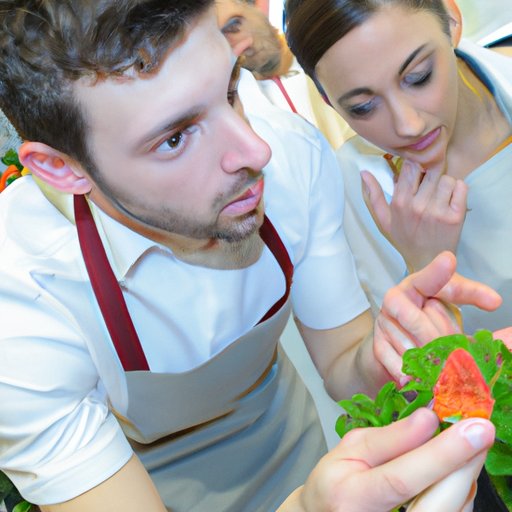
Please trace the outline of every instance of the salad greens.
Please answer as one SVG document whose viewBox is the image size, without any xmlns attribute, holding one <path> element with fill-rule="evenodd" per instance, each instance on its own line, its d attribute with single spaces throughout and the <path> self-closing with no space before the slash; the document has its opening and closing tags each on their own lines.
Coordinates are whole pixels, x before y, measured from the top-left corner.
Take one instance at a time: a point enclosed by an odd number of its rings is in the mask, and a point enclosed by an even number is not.
<svg viewBox="0 0 512 512">
<path fill-rule="evenodd" d="M 404 353 L 402 371 L 412 379 L 399 390 L 395 382 L 389 382 L 382 387 L 374 400 L 363 394 L 356 394 L 349 400 L 340 400 L 339 405 L 346 411 L 338 419 L 335 426 L 337 434 L 341 437 L 354 428 L 375 426 L 384 426 L 407 416 L 420 407 L 429 405 L 433 398 L 433 390 L 449 354 L 457 348 L 463 348 L 472 355 L 490 389 L 495 402 L 491 418 L 496 428 L 496 441 L 489 451 L 485 464 L 486 469 L 502 498 L 510 509 L 512 509 L 512 492 L 505 482 L 512 474 L 512 354 L 501 340 L 494 340 L 491 331 L 480 330 L 470 337 L 460 334 L 441 337 L 420 348 L 410 349 Z M 452 424 L 444 421 L 440 426 L 440 430 L 447 428 Z"/>
</svg>

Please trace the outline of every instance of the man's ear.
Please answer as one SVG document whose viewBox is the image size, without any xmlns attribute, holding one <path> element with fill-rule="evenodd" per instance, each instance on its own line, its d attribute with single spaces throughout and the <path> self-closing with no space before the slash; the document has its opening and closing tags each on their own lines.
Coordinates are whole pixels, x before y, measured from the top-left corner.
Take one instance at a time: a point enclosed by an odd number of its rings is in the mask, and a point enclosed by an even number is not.
<svg viewBox="0 0 512 512">
<path fill-rule="evenodd" d="M 443 0 L 444 5 L 450 17 L 450 22 L 451 38 L 453 47 L 456 48 L 460 41 L 462 33 L 463 21 L 461 12 L 455 0 Z"/>
<path fill-rule="evenodd" d="M 33 142 L 28 141 L 22 144 L 18 151 L 19 160 L 26 167 L 36 176 L 59 191 L 72 194 L 85 194 L 91 191 L 92 185 L 89 179 L 85 175 L 80 166 L 67 156 L 62 153 L 43 143 Z"/>
</svg>

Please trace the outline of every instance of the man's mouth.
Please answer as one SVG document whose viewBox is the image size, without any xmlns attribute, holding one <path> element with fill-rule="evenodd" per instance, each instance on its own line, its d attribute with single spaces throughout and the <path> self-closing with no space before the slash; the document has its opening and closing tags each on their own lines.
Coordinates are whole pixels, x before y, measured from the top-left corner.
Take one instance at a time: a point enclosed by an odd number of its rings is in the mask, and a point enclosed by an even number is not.
<svg viewBox="0 0 512 512">
<path fill-rule="evenodd" d="M 422 151 L 432 145 L 438 137 L 441 131 L 440 126 L 430 132 L 426 135 L 417 141 L 413 144 L 407 146 L 403 149 L 417 151 Z"/>
<path fill-rule="evenodd" d="M 264 179 L 260 178 L 235 199 L 222 209 L 222 213 L 230 215 L 242 215 L 250 212 L 258 206 L 263 196 L 264 184 Z"/>
</svg>

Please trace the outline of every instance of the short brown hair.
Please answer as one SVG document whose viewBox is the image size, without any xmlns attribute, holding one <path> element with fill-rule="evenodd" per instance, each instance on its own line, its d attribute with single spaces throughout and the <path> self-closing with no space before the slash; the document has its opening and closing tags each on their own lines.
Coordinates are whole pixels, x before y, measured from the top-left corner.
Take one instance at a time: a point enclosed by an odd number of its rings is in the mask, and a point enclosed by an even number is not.
<svg viewBox="0 0 512 512">
<path fill-rule="evenodd" d="M 87 131 L 86 121 L 71 92 L 71 84 L 80 78 L 89 77 L 94 80 L 122 74 L 131 69 L 139 73 L 148 73 L 157 67 L 161 58 L 172 42 L 182 37 L 188 23 L 212 5 L 213 0 L 7 0 L 0 3 L 0 107 L 23 139 L 42 142 L 73 157 L 92 172 L 92 160 L 87 149 Z"/>
</svg>

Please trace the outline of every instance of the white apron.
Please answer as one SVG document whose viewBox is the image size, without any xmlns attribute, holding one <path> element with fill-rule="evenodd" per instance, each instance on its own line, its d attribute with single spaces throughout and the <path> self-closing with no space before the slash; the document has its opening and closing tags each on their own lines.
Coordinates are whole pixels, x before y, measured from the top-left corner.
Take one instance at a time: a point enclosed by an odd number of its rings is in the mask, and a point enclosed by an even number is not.
<svg viewBox="0 0 512 512">
<path fill-rule="evenodd" d="M 75 195 L 75 216 L 82 250 L 94 290 L 111 336 L 126 373 L 129 401 L 127 415 L 116 414 L 134 449 L 151 475 L 168 510 L 179 512 L 272 512 L 297 487 L 303 483 L 318 460 L 326 451 L 323 434 L 312 399 L 294 368 L 277 344 L 289 316 L 290 307 L 288 298 L 293 268 L 285 248 L 269 220 L 265 218 L 260 235 L 280 264 L 287 282 L 286 293 L 269 311 L 256 326 L 207 362 L 189 371 L 175 374 L 150 372 L 119 287 L 110 267 L 85 198 Z"/>
</svg>

